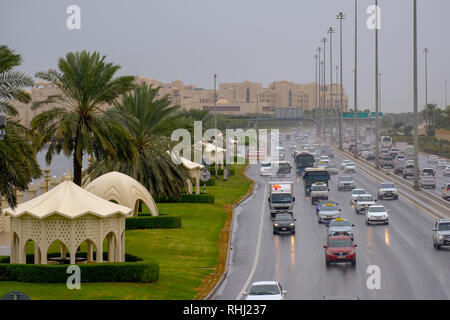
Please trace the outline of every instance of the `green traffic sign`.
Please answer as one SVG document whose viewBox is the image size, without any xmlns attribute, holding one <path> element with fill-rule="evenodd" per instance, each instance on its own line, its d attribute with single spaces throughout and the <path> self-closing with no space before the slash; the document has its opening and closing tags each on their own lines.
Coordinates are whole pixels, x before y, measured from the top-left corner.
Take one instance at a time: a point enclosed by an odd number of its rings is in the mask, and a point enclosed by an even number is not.
<svg viewBox="0 0 450 320">
<path fill-rule="evenodd" d="M 372 112 L 371 115 L 371 117 L 376 117 L 376 112 Z M 378 114 L 378 117 L 382 117 L 383 115 L 382 111 L 381 113 L 380 111 Z"/>
</svg>

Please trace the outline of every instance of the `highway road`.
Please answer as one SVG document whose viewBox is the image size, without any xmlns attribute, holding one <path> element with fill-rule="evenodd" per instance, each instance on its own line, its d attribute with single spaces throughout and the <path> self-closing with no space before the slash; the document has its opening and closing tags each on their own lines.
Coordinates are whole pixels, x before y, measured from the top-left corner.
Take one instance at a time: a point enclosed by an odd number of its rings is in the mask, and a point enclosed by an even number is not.
<svg viewBox="0 0 450 320">
<path fill-rule="evenodd" d="M 364 214 L 356 215 L 349 202 L 350 192 L 337 191 L 337 176 L 333 176 L 330 182 L 330 200 L 336 200 L 342 209 L 342 217 L 348 219 L 357 226 L 354 227 L 357 258 L 356 267 L 346 264 L 326 266 L 323 246 L 326 242 L 326 226 L 318 224 L 314 208 L 304 194 L 302 180 L 298 179 L 294 186 L 296 201 L 294 213 L 296 220 L 296 235 L 274 235 L 267 202 L 268 192 L 268 177 L 259 176 L 259 165 L 249 166 L 248 174 L 256 183 L 255 194 L 237 208 L 233 229 L 232 246 L 228 276 L 212 299 L 243 299 L 242 294 L 253 281 L 278 280 L 287 292 L 286 299 L 320 299 L 324 296 L 335 295 L 358 296 L 362 299 L 450 299 L 450 249 L 434 250 L 432 243 L 432 230 L 436 215 L 418 206 L 400 195 L 400 200 L 381 200 L 376 203 L 385 205 L 391 212 L 389 225 L 366 226 Z M 353 175 L 358 188 L 364 188 L 367 192 L 376 195 L 379 182 L 356 171 Z M 381 289 L 368 289 L 367 284 L 368 277 L 367 268 L 373 265 L 380 267 Z M 343 159 L 336 156 L 331 162 L 338 166 Z M 283 145 L 288 150 L 286 141 Z"/>
</svg>

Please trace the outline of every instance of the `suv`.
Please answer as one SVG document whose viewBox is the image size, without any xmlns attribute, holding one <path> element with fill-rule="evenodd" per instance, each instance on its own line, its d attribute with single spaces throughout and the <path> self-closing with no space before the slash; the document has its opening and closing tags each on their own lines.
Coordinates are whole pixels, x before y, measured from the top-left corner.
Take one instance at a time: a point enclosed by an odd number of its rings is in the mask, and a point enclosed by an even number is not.
<svg viewBox="0 0 450 320">
<path fill-rule="evenodd" d="M 441 219 L 437 221 L 436 220 L 433 230 L 433 244 L 434 248 L 439 249 L 443 246 L 450 246 L 450 219 Z"/>
<path fill-rule="evenodd" d="M 428 163 L 436 163 L 438 159 L 438 156 L 434 155 L 430 155 L 428 158 Z"/>
<path fill-rule="evenodd" d="M 338 180 L 338 189 L 339 191 L 344 190 L 352 190 L 356 188 L 356 186 L 354 180 L 352 176 L 340 176 Z"/>
<path fill-rule="evenodd" d="M 414 177 L 414 170 L 415 172 L 414 164 L 408 163 L 407 163 L 404 168 L 403 173 L 403 178 L 405 178 L 405 179 L 410 176 Z"/>
<path fill-rule="evenodd" d="M 441 189 L 443 190 L 442 193 L 442 198 L 446 200 L 450 200 L 450 183 L 448 183 Z"/>
<path fill-rule="evenodd" d="M 435 189 L 436 187 L 436 178 L 432 175 L 421 175 L 419 179 L 420 188 L 421 187 L 426 188 L 430 188 Z"/>
<path fill-rule="evenodd" d="M 420 175 L 423 176 L 433 176 L 434 178 L 436 171 L 436 170 L 432 168 L 425 168 L 420 170 Z"/>
<path fill-rule="evenodd" d="M 381 160 L 381 164 L 380 164 L 382 168 L 387 168 L 385 167 L 394 168 L 394 163 L 393 158 L 389 157 L 383 157 Z"/>
<path fill-rule="evenodd" d="M 311 185 L 311 204 L 315 204 L 317 200 L 328 200 L 328 197 L 329 189 L 327 184 L 323 182 L 317 182 Z"/>
<path fill-rule="evenodd" d="M 326 265 L 329 267 L 330 263 L 351 262 L 354 267 L 356 263 L 356 257 L 355 248 L 357 245 L 353 243 L 352 239 L 348 236 L 344 236 L 340 235 L 341 236 L 332 236 L 328 237 L 327 244 L 323 246 L 325 250 L 325 255 Z"/>
<path fill-rule="evenodd" d="M 372 195 L 368 194 L 364 194 L 358 196 L 355 201 L 355 213 L 358 214 L 362 212 L 364 213 L 365 212 L 369 209 L 370 206 L 375 205 L 376 200 L 377 201 Z"/>
<path fill-rule="evenodd" d="M 405 167 L 405 162 L 403 161 L 397 161 L 399 162 L 395 162 L 394 167 L 394 174 L 403 174 Z"/>
<path fill-rule="evenodd" d="M 398 199 L 398 190 L 393 182 L 382 182 L 378 191 L 378 199 L 383 199 L 387 198 Z"/>
</svg>

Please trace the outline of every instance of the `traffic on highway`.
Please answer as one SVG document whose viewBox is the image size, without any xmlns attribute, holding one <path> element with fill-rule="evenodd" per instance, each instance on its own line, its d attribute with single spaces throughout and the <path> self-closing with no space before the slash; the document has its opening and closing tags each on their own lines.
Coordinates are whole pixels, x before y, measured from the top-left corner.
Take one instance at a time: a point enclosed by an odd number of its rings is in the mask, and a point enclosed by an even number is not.
<svg viewBox="0 0 450 320">
<path fill-rule="evenodd" d="M 381 137 L 380 142 L 380 160 L 383 164 L 383 174 L 365 165 L 375 161 L 369 156 L 376 149 L 369 143 L 360 146 L 359 159 L 355 160 L 352 154 L 335 149 L 332 142 L 323 140 L 312 130 L 290 129 L 280 136 L 280 146 L 278 152 L 291 151 L 290 156 L 286 154 L 283 166 L 272 165 L 279 159 L 262 159 L 261 164 L 250 165 L 247 174 L 255 183 L 254 194 L 235 210 L 236 215 L 232 235 L 230 264 L 227 277 L 212 299 L 268 299 L 272 300 L 291 299 L 450 299 L 450 220 L 441 213 L 418 201 L 413 201 L 411 197 L 395 179 L 388 179 L 400 165 L 404 164 L 401 176 L 407 171 L 409 153 L 408 146 L 395 147 L 389 137 Z M 430 176 L 435 182 L 435 188 L 430 189 L 436 195 L 447 192 L 445 185 L 450 188 L 450 176 L 446 175 L 443 161 L 422 155 L 420 164 L 422 184 Z"/>
</svg>

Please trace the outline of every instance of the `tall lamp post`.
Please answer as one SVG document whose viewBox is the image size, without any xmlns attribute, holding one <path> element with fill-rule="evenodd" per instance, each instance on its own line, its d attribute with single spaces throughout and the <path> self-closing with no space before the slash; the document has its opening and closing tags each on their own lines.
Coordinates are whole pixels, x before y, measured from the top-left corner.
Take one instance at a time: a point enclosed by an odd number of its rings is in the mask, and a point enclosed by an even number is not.
<svg viewBox="0 0 450 320">
<path fill-rule="evenodd" d="M 354 65 L 354 111 L 355 115 L 354 124 L 354 134 L 355 140 L 354 157 L 357 158 L 358 156 L 358 143 L 357 145 L 358 137 L 358 111 L 357 90 L 357 56 L 357 0 L 355 0 L 354 3 L 355 25 L 354 24 L 355 29 L 354 50 L 354 60 L 355 58 Z"/>
<path fill-rule="evenodd" d="M 428 57 L 429 49 L 427 48 L 426 47 L 423 51 L 423 52 L 425 56 L 425 106 L 429 105 L 428 104 L 428 79 L 427 75 L 428 71 Z"/>
<path fill-rule="evenodd" d="M 418 81 L 417 77 L 418 73 L 417 59 L 417 0 L 413 0 L 413 52 L 414 74 L 413 79 L 414 85 L 413 93 L 414 107 L 414 181 L 413 188 L 416 190 L 420 190 L 419 181 L 418 154 Z"/>
<path fill-rule="evenodd" d="M 214 73 L 214 122 L 215 130 L 217 130 L 217 100 L 216 83 L 217 75 L 218 74 Z M 219 179 L 218 172 L 218 164 L 217 145 L 217 135 L 215 138 L 215 177 L 217 181 Z"/>
<path fill-rule="evenodd" d="M 339 20 L 340 24 L 340 92 L 339 123 L 339 148 L 342 152 L 343 148 L 343 143 L 342 122 L 342 117 L 343 95 L 343 77 L 342 56 L 342 21 L 347 17 L 341 12 L 340 11 L 336 18 Z M 356 142 L 355 140 L 355 144 L 356 146 Z"/>
<path fill-rule="evenodd" d="M 322 93 L 321 74 L 321 63 L 322 65 L 321 56 L 321 47 L 318 47 L 317 49 L 319 62 L 318 63 L 319 68 L 318 75 L 318 82 L 319 86 L 318 97 L 319 102 L 318 106 L 319 106 L 318 110 L 316 110 L 318 122 L 318 127 L 319 131 L 318 133 L 320 136 L 321 128 L 321 113 L 322 97 Z"/>
<path fill-rule="evenodd" d="M 327 108 L 327 99 L 326 92 L 327 94 L 326 81 L 326 45 L 327 39 L 324 37 L 323 39 L 322 37 L 323 47 L 324 56 L 323 61 L 323 82 L 324 102 L 324 106 L 322 110 L 322 120 L 323 136 L 325 140 L 325 132 L 324 115 L 325 111 Z"/>
<path fill-rule="evenodd" d="M 331 26 L 327 31 L 327 32 L 330 36 L 330 94 L 331 104 L 330 109 L 334 109 L 335 107 L 335 101 L 333 95 L 333 75 L 332 52 L 332 36 L 335 31 Z M 324 137 L 325 135 L 325 129 L 324 131 Z"/>
<path fill-rule="evenodd" d="M 318 117 L 317 119 L 318 102 L 319 97 L 318 80 L 318 63 L 319 55 L 317 54 L 314 55 L 315 63 L 315 83 L 316 95 L 315 112 L 315 117 L 317 121 Z"/>
<path fill-rule="evenodd" d="M 379 78 L 378 63 L 378 0 L 376 0 L 375 3 L 376 8 L 375 9 L 376 15 L 375 19 L 376 23 L 375 32 L 375 101 L 376 123 L 376 132 L 375 144 L 376 148 L 375 153 L 375 166 L 376 170 L 380 170 L 379 147 L 379 81 L 378 76 Z"/>
</svg>

